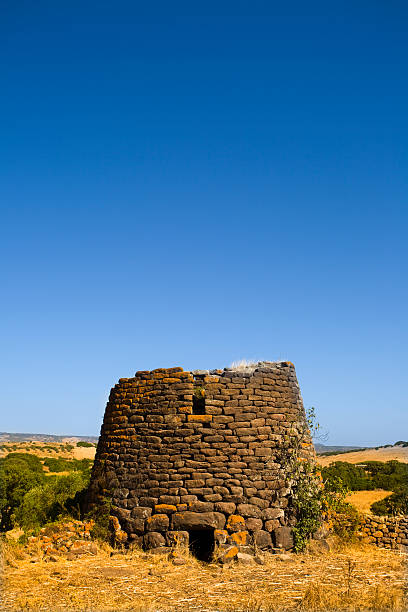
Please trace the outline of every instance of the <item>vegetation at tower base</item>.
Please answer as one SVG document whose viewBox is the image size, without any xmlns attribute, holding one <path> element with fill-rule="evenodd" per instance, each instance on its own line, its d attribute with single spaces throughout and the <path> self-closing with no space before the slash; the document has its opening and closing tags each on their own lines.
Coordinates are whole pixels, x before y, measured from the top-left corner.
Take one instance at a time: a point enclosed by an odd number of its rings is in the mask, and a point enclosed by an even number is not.
<svg viewBox="0 0 408 612">
<path fill-rule="evenodd" d="M 230 547 L 247 550 L 250 541 L 259 549 L 293 548 L 293 531 L 299 511 L 305 512 L 304 504 L 300 502 L 305 468 L 292 473 L 292 460 L 305 465 L 314 464 L 315 454 L 293 364 L 286 362 L 261 362 L 222 370 L 185 372 L 180 368 L 161 369 L 137 372 L 133 378 L 121 379 L 111 391 L 106 409 L 92 473 L 86 507 L 91 511 L 110 499 L 112 521 L 122 541 L 138 544 L 147 549 L 169 547 L 175 538 L 197 538 L 200 529 L 226 554 Z"/>
<path fill-rule="evenodd" d="M 323 525 L 330 526 L 332 531 L 344 540 L 352 539 L 358 527 L 359 522 L 358 514 L 351 505 L 344 501 L 349 491 L 340 478 L 334 476 L 324 479 L 315 461 L 311 458 L 302 456 L 302 449 L 311 445 L 311 440 L 318 437 L 320 426 L 316 421 L 315 410 L 312 406 L 306 413 L 306 419 L 298 436 L 288 436 L 285 446 L 284 463 L 288 479 L 288 485 L 291 491 L 291 502 L 294 509 L 296 521 L 293 527 L 294 549 L 297 553 L 305 550 L 312 536 L 321 530 Z"/>
</svg>

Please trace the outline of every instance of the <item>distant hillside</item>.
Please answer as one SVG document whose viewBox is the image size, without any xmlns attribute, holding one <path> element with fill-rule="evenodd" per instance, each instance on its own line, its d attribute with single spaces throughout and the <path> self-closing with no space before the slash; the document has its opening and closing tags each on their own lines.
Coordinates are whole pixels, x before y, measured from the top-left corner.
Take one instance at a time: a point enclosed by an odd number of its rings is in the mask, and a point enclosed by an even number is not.
<svg viewBox="0 0 408 612">
<path fill-rule="evenodd" d="M 319 454 L 331 452 L 336 453 L 348 452 L 360 449 L 364 447 L 354 446 L 341 445 L 335 446 L 327 445 L 316 443 L 314 445 L 317 453 Z"/>
<path fill-rule="evenodd" d="M 396 460 L 403 463 L 408 463 L 408 446 L 396 445 L 373 448 L 369 448 L 335 454 L 333 455 L 326 455 L 318 454 L 317 460 L 320 465 L 325 466 L 329 465 L 334 462 L 339 461 L 355 464 L 364 464 L 365 461 L 376 461 L 385 462 L 393 460 Z"/>
<path fill-rule="evenodd" d="M 79 436 L 42 434 L 26 433 L 18 433 L 0 432 L 0 442 L 24 442 L 33 441 L 54 443 L 58 443 L 74 441 L 98 442 L 98 436 Z"/>
</svg>

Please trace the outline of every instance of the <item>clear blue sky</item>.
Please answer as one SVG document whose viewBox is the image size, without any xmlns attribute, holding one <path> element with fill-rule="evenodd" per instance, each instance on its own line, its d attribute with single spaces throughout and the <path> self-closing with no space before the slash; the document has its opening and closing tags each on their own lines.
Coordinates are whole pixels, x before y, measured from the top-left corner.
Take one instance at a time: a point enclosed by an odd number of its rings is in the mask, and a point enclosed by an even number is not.
<svg viewBox="0 0 408 612">
<path fill-rule="evenodd" d="M 1 431 L 98 434 L 108 393 L 115 381 L 140 369 L 179 365 L 186 369 L 223 367 L 240 358 L 289 359 L 295 363 L 306 407 L 314 404 L 331 443 L 380 444 L 407 438 L 407 360 L 408 10 L 405 2 L 216 2 L 196 3 L 2 1 L 0 22 L 1 88 L 0 194 L 1 202 Z"/>
</svg>

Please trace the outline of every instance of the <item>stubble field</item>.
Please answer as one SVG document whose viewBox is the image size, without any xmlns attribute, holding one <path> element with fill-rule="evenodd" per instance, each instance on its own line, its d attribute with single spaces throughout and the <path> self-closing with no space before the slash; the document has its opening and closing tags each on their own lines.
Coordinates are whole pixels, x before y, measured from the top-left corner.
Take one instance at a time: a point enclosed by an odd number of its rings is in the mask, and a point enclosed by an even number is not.
<svg viewBox="0 0 408 612">
<path fill-rule="evenodd" d="M 226 612 L 271 612 L 287 610 L 335 611 L 406 611 L 406 558 L 403 554 L 367 546 L 349 546 L 336 551 L 323 554 L 279 555 L 264 555 L 264 565 L 243 566 L 237 565 L 222 566 L 202 563 L 187 555 L 185 565 L 175 565 L 164 556 L 135 551 L 119 554 L 106 547 L 93 556 L 73 561 L 58 558 L 53 562 L 38 561 L 10 546 L 5 552 L 2 611 L 27 610 L 125 611 Z"/>
</svg>

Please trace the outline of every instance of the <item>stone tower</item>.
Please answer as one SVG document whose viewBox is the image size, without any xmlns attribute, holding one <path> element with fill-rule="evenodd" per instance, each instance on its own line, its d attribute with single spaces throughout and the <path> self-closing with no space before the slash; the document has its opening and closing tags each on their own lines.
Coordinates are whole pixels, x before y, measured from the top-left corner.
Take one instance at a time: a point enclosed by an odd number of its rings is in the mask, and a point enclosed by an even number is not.
<svg viewBox="0 0 408 612">
<path fill-rule="evenodd" d="M 121 379 L 110 392 L 95 458 L 88 498 L 88 507 L 96 507 L 108 499 L 116 538 L 123 542 L 135 542 L 147 549 L 165 549 L 179 542 L 188 545 L 199 559 L 210 559 L 214 553 L 233 556 L 254 543 L 260 548 L 292 547 L 291 529 L 296 520 L 290 501 L 291 480 L 287 470 L 287 455 L 294 450 L 304 458 L 314 458 L 294 365 L 289 362 L 261 362 L 252 365 L 220 370 L 186 372 L 179 368 L 138 371 L 134 377 Z"/>
</svg>

